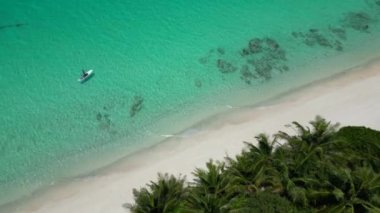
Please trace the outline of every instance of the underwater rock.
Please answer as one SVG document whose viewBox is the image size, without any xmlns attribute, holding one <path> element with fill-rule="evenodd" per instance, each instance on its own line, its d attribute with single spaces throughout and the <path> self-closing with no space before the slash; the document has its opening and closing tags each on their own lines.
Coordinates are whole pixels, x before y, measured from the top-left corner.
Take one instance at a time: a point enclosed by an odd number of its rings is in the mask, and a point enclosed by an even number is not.
<svg viewBox="0 0 380 213">
<path fill-rule="evenodd" d="M 273 51 L 278 49 L 280 46 L 274 39 L 269 38 L 265 38 L 265 42 L 267 46 L 270 50 L 274 50 Z"/>
<path fill-rule="evenodd" d="M 247 48 L 243 48 L 240 54 L 240 55 L 244 57 L 245 56 L 249 55 L 250 53 L 249 49 Z"/>
<path fill-rule="evenodd" d="M 332 46 L 327 38 L 317 31 L 313 31 L 315 32 L 308 32 L 310 33 L 306 34 L 306 37 L 310 40 L 315 44 L 317 44 L 324 47 L 330 47 Z"/>
<path fill-rule="evenodd" d="M 277 49 L 277 50 L 269 52 L 268 55 L 269 59 L 270 58 L 269 60 L 280 60 L 285 61 L 287 60 L 286 55 L 286 54 L 285 50 L 281 49 Z"/>
<path fill-rule="evenodd" d="M 249 66 L 247 65 L 243 65 L 241 68 L 240 72 L 241 74 L 240 78 L 246 82 L 247 84 L 251 84 L 251 80 L 255 79 L 258 77 L 256 76 L 249 70 Z"/>
<path fill-rule="evenodd" d="M 102 115 L 99 111 L 96 116 L 96 119 L 99 121 L 103 120 L 102 119 Z"/>
<path fill-rule="evenodd" d="M 319 29 L 308 29 L 310 30 L 306 33 L 303 33 L 299 32 L 298 34 L 303 36 L 298 36 L 297 38 L 299 37 L 303 39 L 303 43 L 308 46 L 312 47 L 318 45 L 322 47 L 332 48 L 333 46 L 330 40 L 321 33 Z"/>
<path fill-rule="evenodd" d="M 317 43 L 321 46 L 326 47 L 332 47 L 332 46 L 328 39 L 321 35 L 318 35 L 316 38 Z"/>
<path fill-rule="evenodd" d="M 113 135 L 114 136 L 118 134 L 118 131 L 114 130 L 110 130 L 112 131 L 109 131 L 110 135 Z"/>
<path fill-rule="evenodd" d="M 336 36 L 340 39 L 342 40 L 346 40 L 346 31 L 344 29 L 340 28 L 338 28 L 330 27 L 329 30 Z"/>
<path fill-rule="evenodd" d="M 210 50 L 209 50 L 207 54 L 204 56 L 198 59 L 198 62 L 203 65 L 207 64 L 210 60 L 210 59 L 212 56 L 214 52 L 214 50 L 212 49 Z"/>
<path fill-rule="evenodd" d="M 283 62 L 287 60 L 286 52 L 280 45 L 276 40 L 270 37 L 266 37 L 262 38 L 253 38 L 249 40 L 247 45 L 241 49 L 240 54 L 247 63 L 240 65 L 240 79 L 246 83 L 251 84 L 253 80 L 257 79 L 261 79 L 268 80 L 272 78 L 273 71 L 276 70 L 281 73 L 289 70 L 288 66 Z M 232 73 L 238 70 L 238 65 L 232 63 L 227 60 L 221 56 L 226 52 L 221 48 L 216 48 L 216 53 L 220 56 L 216 61 L 216 66 L 220 72 L 224 74 L 228 73 Z M 201 87 L 202 85 L 200 81 L 195 80 L 194 83 L 196 87 Z M 294 36 L 303 36 L 303 34 L 294 32 Z M 321 43 L 326 42 L 322 40 Z M 223 76 L 223 80 L 225 79 Z"/>
<path fill-rule="evenodd" d="M 6 29 L 9 28 L 17 28 L 22 27 L 28 24 L 22 23 L 16 23 L 18 24 L 3 25 L 0 26 L 0 30 Z"/>
<path fill-rule="evenodd" d="M 231 73 L 236 71 L 238 69 L 235 66 L 228 62 L 222 59 L 218 59 L 217 62 L 217 66 L 220 72 L 225 73 Z"/>
<path fill-rule="evenodd" d="M 278 42 L 271 38 L 266 38 L 262 39 L 258 38 L 252 38 L 248 43 L 248 47 L 243 48 L 240 53 L 240 55 L 244 57 L 246 56 L 255 54 L 260 53 L 264 53 L 270 51 L 275 51 L 280 48 L 280 44 L 279 46 Z"/>
<path fill-rule="evenodd" d="M 269 63 L 258 63 L 256 64 L 255 65 L 255 71 L 258 76 L 265 79 L 266 80 L 267 80 L 271 79 L 272 75 L 271 72 L 273 68 L 272 67 Z"/>
<path fill-rule="evenodd" d="M 218 49 L 217 47 L 217 51 L 220 55 L 224 55 L 225 54 L 225 50 L 223 48 L 219 47 Z"/>
<path fill-rule="evenodd" d="M 102 122 L 99 126 L 100 129 L 103 130 L 110 130 L 111 126 L 110 124 Z"/>
<path fill-rule="evenodd" d="M 247 62 L 250 64 L 254 67 L 255 75 L 257 78 L 261 78 L 265 80 L 269 80 L 272 76 L 271 71 L 272 73 L 273 67 L 276 63 L 276 61 L 271 60 L 271 58 L 266 57 L 262 57 L 262 58 L 250 60 Z"/>
<path fill-rule="evenodd" d="M 372 21 L 372 19 L 369 14 L 368 14 L 364 12 L 351 12 L 347 14 L 344 19 L 345 26 L 349 27 L 355 30 L 362 32 L 368 32 L 369 28 L 369 25 Z"/>
<path fill-rule="evenodd" d="M 134 117 L 140 110 L 141 112 L 141 110 L 143 106 L 143 98 L 139 96 L 135 96 L 134 99 L 134 100 L 131 106 L 130 111 L 130 117 Z"/>
<path fill-rule="evenodd" d="M 98 113 L 97 115 L 97 119 L 100 123 L 99 124 L 100 129 L 105 130 L 110 130 L 112 123 L 111 118 L 110 120 L 110 115 L 108 114 L 104 114 Z"/>
<path fill-rule="evenodd" d="M 297 38 L 300 37 L 304 37 L 303 33 L 299 32 L 292 31 L 294 32 L 291 33 L 293 37 Z"/>
<path fill-rule="evenodd" d="M 312 33 L 318 33 L 320 31 L 317 29 L 311 28 L 313 29 L 309 29 L 309 32 Z"/>
<path fill-rule="evenodd" d="M 261 46 L 262 41 L 261 39 L 255 38 L 250 40 L 248 45 L 249 51 L 252 54 L 258 53 L 262 51 L 262 44 Z"/>
<path fill-rule="evenodd" d="M 194 81 L 194 85 L 198 88 L 201 88 L 202 87 L 202 83 L 201 80 L 197 79 Z"/>
<path fill-rule="evenodd" d="M 275 39 L 268 37 L 262 39 L 260 38 L 254 38 L 249 41 L 248 48 L 243 48 L 241 54 L 243 57 L 247 57 L 247 64 L 242 66 L 240 72 L 241 76 L 239 77 L 248 84 L 251 84 L 252 80 L 259 78 L 266 80 L 271 79 L 273 70 L 277 70 L 282 73 L 286 68 L 288 71 L 288 67 L 282 62 L 287 60 L 286 56 L 286 52 Z M 304 35 L 301 33 L 293 32 L 294 36 L 298 37 Z M 253 71 L 251 71 L 249 66 L 252 66 Z"/>
<path fill-rule="evenodd" d="M 314 46 L 315 46 L 316 42 L 314 39 L 310 38 L 306 38 L 303 42 L 305 43 L 303 44 L 307 44 L 306 45 L 311 47 Z"/>
<path fill-rule="evenodd" d="M 111 124 L 111 119 L 109 117 L 105 117 L 105 122 L 109 127 Z"/>
<path fill-rule="evenodd" d="M 336 40 L 334 44 L 334 46 L 335 50 L 339 51 L 343 51 L 343 47 L 342 43 L 338 40 Z"/>
<path fill-rule="evenodd" d="M 289 71 L 289 67 L 287 65 L 283 65 L 277 68 L 275 69 L 277 69 L 281 72 L 284 72 Z"/>
<path fill-rule="evenodd" d="M 198 60 L 200 64 L 204 64 L 203 65 L 207 63 L 208 62 L 208 58 L 206 57 L 201 57 L 203 58 L 199 58 L 199 60 Z"/>
</svg>

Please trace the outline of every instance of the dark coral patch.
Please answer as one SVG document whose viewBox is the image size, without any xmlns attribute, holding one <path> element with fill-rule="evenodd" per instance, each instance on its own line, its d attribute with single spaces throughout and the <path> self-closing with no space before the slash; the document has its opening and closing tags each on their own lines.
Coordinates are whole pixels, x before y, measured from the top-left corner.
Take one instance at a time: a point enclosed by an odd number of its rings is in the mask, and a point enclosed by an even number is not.
<svg viewBox="0 0 380 213">
<path fill-rule="evenodd" d="M 266 80 L 267 80 L 271 79 L 272 75 L 272 71 L 273 67 L 271 63 L 267 60 L 265 58 L 261 58 L 257 60 L 254 60 L 251 62 L 254 66 L 256 74 L 260 77 Z"/>
<path fill-rule="evenodd" d="M 340 41 L 335 38 L 330 38 L 333 36 L 337 37 L 343 40 L 346 39 L 346 32 L 344 29 L 338 28 L 330 27 L 328 31 L 324 33 L 320 30 L 318 29 L 310 29 L 306 32 L 293 32 L 292 35 L 296 38 L 302 40 L 303 43 L 308 46 L 312 47 L 317 46 L 334 49 L 338 51 L 342 51 L 343 49 L 343 45 Z"/>
<path fill-rule="evenodd" d="M 337 37 L 342 40 L 346 40 L 346 31 L 344 29 L 340 28 L 330 27 L 329 29 L 331 33 L 332 33 Z"/>
<path fill-rule="evenodd" d="M 109 118 L 110 117 L 105 115 L 104 118 L 106 119 L 104 119 L 106 124 L 108 125 L 106 126 L 110 126 L 111 124 L 111 119 Z"/>
<path fill-rule="evenodd" d="M 294 38 L 303 37 L 304 35 L 300 32 L 296 32 L 294 31 L 291 33 Z"/>
<path fill-rule="evenodd" d="M 281 72 L 284 72 L 289 71 L 289 67 L 286 65 L 282 65 L 275 68 Z"/>
<path fill-rule="evenodd" d="M 134 100 L 130 108 L 130 117 L 134 117 L 138 112 L 140 112 L 143 106 L 143 98 L 139 96 L 136 96 L 135 95 Z"/>
<path fill-rule="evenodd" d="M 9 28 L 17 28 L 22 27 L 28 24 L 22 23 L 18 23 L 16 24 L 2 25 L 0 26 L 0 30 L 6 29 Z"/>
<path fill-rule="evenodd" d="M 252 73 L 248 65 L 246 64 L 242 66 L 240 70 L 241 75 L 240 78 L 248 84 L 251 84 L 251 81 L 258 78 L 257 77 L 257 76 Z"/>
<path fill-rule="evenodd" d="M 271 79 L 273 70 L 277 70 L 281 72 L 290 69 L 283 63 L 287 60 L 286 56 L 286 52 L 275 39 L 268 37 L 264 38 L 255 38 L 251 39 L 246 47 L 242 49 L 241 53 L 242 57 L 247 58 L 247 64 L 242 66 L 240 71 L 241 77 L 239 77 L 247 83 L 250 84 L 252 80 L 259 78 L 266 80 Z M 299 36 L 299 33 L 294 33 L 294 36 Z"/>
<path fill-rule="evenodd" d="M 207 54 L 204 56 L 198 59 L 198 62 L 203 65 L 207 64 L 210 60 L 210 59 L 212 56 L 214 52 L 214 50 L 212 49 L 210 50 L 209 50 Z"/>
<path fill-rule="evenodd" d="M 332 47 L 332 45 L 328 39 L 321 33 L 318 32 L 320 31 L 309 31 L 309 32 L 305 34 L 305 36 L 304 43 L 309 46 L 313 46 L 318 45 L 324 47 Z"/>
<path fill-rule="evenodd" d="M 247 48 L 243 48 L 240 54 L 240 55 L 244 57 L 245 56 L 249 55 L 250 53 L 249 49 Z"/>
<path fill-rule="evenodd" d="M 218 49 L 217 47 L 217 51 L 220 55 L 224 55 L 225 54 L 225 50 L 223 48 L 219 47 Z"/>
<path fill-rule="evenodd" d="M 202 87 L 202 83 L 201 80 L 197 79 L 195 81 L 194 79 L 194 84 L 197 88 L 201 88 Z"/>
<path fill-rule="evenodd" d="M 103 130 L 110 130 L 112 125 L 112 120 L 111 122 L 110 115 L 108 114 L 101 114 L 99 111 L 96 116 L 97 121 L 99 121 L 99 128 Z"/>
<path fill-rule="evenodd" d="M 248 47 L 249 53 L 253 54 L 258 53 L 260 53 L 263 49 L 262 44 L 262 40 L 257 38 L 254 38 L 249 41 Z"/>
<path fill-rule="evenodd" d="M 102 119 L 102 115 L 99 111 L 96 116 L 96 119 L 99 121 L 103 120 Z"/>
<path fill-rule="evenodd" d="M 208 61 L 208 57 L 202 57 L 198 59 L 199 63 L 202 64 L 206 64 Z"/>
<path fill-rule="evenodd" d="M 222 59 L 218 59 L 217 62 L 217 66 L 220 72 L 223 73 L 231 73 L 236 71 L 237 69 L 238 68 L 231 63 L 227 61 Z"/>
<path fill-rule="evenodd" d="M 372 21 L 373 21 L 370 15 L 364 12 L 350 12 L 345 16 L 343 21 L 344 23 L 344 25 L 357 31 L 364 32 L 369 32 L 369 28 Z"/>
<path fill-rule="evenodd" d="M 264 40 L 266 44 L 266 45 L 270 50 L 274 51 L 278 50 L 280 46 L 274 39 L 270 38 L 265 38 Z"/>
</svg>

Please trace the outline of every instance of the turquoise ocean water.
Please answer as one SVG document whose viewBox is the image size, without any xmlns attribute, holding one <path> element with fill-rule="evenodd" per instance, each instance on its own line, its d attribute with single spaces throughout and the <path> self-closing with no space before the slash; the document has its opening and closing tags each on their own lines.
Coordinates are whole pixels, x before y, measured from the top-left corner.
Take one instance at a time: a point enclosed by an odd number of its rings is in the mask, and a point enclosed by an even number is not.
<svg viewBox="0 0 380 213">
<path fill-rule="evenodd" d="M 274 95 L 365 62 L 377 55 L 380 47 L 380 0 L 323 0 L 316 1 L 302 0 L 222 0 L 214 1 L 184 0 L 180 1 L 80 0 L 51 1 L 45 0 L 0 0 L 0 205 L 31 194 L 37 189 L 93 171 L 137 150 L 159 142 L 164 134 L 173 134 L 210 115 L 227 110 L 229 106 L 240 106 L 251 105 Z M 95 75 L 84 84 L 77 83 L 82 69 L 94 69 Z"/>
</svg>

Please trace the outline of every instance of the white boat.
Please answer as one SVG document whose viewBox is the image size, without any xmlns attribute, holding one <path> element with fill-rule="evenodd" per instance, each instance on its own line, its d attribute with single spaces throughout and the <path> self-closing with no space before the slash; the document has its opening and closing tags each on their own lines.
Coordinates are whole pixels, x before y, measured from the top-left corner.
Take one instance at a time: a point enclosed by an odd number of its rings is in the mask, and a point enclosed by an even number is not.
<svg viewBox="0 0 380 213">
<path fill-rule="evenodd" d="M 85 74 L 81 76 L 78 80 L 78 81 L 82 83 L 83 82 L 84 82 L 92 76 L 94 72 L 93 72 L 92 68 L 91 70 L 88 70 L 84 72 Z"/>
</svg>

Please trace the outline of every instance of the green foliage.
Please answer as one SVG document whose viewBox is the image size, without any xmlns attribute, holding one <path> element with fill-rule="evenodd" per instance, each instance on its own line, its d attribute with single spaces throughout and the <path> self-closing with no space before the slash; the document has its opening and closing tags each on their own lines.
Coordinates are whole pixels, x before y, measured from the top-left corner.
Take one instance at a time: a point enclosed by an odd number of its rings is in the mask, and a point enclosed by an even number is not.
<svg viewBox="0 0 380 213">
<path fill-rule="evenodd" d="M 263 193 L 258 193 L 253 196 L 249 197 L 239 197 L 231 201 L 230 205 L 226 210 L 231 213 L 254 213 L 258 212 L 271 213 L 293 213 L 298 211 L 292 203 L 286 199 L 277 194 L 273 193 L 265 192 L 261 192 Z"/>
<path fill-rule="evenodd" d="M 272 137 L 262 134 L 256 137 L 257 145 L 245 142 L 247 148 L 234 158 L 227 157 L 225 163 L 209 161 L 205 169 L 197 168 L 194 172 L 195 180 L 186 187 L 183 179 L 161 174 L 157 183 L 153 182 L 139 191 L 134 190 L 135 204 L 127 206 L 133 212 L 202 212 L 206 213 L 243 212 L 380 212 L 380 132 L 363 127 L 344 127 L 338 130 L 338 124 L 332 124 L 324 119 L 317 116 L 315 120 L 310 122 L 310 127 L 294 122 L 289 127 L 293 128 L 295 135 L 280 131 Z"/>
<path fill-rule="evenodd" d="M 186 196 L 186 189 L 184 185 L 185 179 L 180 177 L 176 178 L 167 174 L 158 174 L 158 181 L 147 184 L 147 188 L 142 188 L 139 190 L 134 189 L 133 192 L 135 200 L 135 204 L 125 204 L 126 208 L 130 209 L 131 212 L 138 213 L 157 213 L 161 212 L 163 213 L 178 212 Z"/>
<path fill-rule="evenodd" d="M 363 127 L 345 126 L 347 127 L 343 127 L 337 132 L 336 137 L 342 137 L 346 139 L 350 142 L 357 143 L 369 142 L 371 143 L 380 144 L 380 132 L 375 130 L 370 129 L 370 128 Z"/>
<path fill-rule="evenodd" d="M 376 172 L 380 172 L 380 132 L 364 127 L 356 127 L 348 126 L 340 129 L 337 133 L 335 137 L 342 145 L 340 146 L 352 155 L 344 157 L 348 160 L 351 167 L 356 166 L 361 166 L 364 164 L 369 164 Z"/>
<path fill-rule="evenodd" d="M 215 213 L 220 212 L 222 208 L 232 197 L 231 191 L 229 189 L 230 182 L 228 176 L 223 175 L 225 171 L 225 167 L 224 163 L 215 163 L 210 160 L 206 165 L 207 169 L 203 169 L 197 168 L 194 173 L 193 173 L 195 177 L 194 181 L 190 186 L 191 193 L 188 198 L 187 206 L 189 210 L 196 212 L 211 212 Z"/>
</svg>

